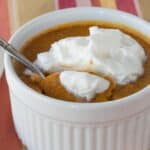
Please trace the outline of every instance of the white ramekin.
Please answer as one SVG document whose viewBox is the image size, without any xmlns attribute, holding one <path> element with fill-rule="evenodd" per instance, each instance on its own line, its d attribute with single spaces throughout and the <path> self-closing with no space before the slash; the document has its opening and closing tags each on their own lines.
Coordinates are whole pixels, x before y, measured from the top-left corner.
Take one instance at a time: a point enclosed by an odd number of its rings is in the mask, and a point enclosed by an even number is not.
<svg viewBox="0 0 150 150">
<path fill-rule="evenodd" d="M 148 150 L 150 147 L 150 86 L 149 86 L 137 93 L 119 100 L 111 102 L 103 103 L 84 104 L 67 102 L 54 99 L 37 93 L 22 82 L 16 74 L 12 65 L 11 58 L 7 55 L 5 55 L 5 69 L 10 92 L 12 111 L 15 127 L 19 137 L 23 143 L 27 146 L 29 150 Z M 148 36 L 150 35 L 150 25 L 146 22 L 136 17 L 126 13 L 109 9 L 83 7 L 85 8 L 76 8 L 61 10 L 49 13 L 35 19 L 26 24 L 17 31 L 11 38 L 9 42 L 14 45 L 19 50 L 25 42 L 32 37 L 42 31 L 50 27 L 65 23 L 78 21 L 89 20 L 106 21 L 124 24 L 136 29 Z"/>
</svg>

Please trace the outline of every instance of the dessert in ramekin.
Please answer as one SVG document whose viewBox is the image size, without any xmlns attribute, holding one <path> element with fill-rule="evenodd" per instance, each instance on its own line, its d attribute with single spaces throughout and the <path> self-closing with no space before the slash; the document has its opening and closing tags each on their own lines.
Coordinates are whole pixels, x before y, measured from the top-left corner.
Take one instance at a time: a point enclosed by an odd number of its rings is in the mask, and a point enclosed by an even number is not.
<svg viewBox="0 0 150 150">
<path fill-rule="evenodd" d="M 150 101 L 149 103 L 150 92 L 149 85 L 134 94 L 121 98 L 115 101 L 111 101 L 102 103 L 75 103 L 57 99 L 53 97 L 49 97 L 35 91 L 25 84 L 19 77 L 15 70 L 11 58 L 5 54 L 5 66 L 7 79 L 9 87 L 13 117 L 16 130 L 22 142 L 26 145 L 29 150 L 50 150 L 48 149 L 57 150 L 101 150 L 148 150 L 150 147 L 150 121 L 149 117 L 150 113 Z M 24 45 L 28 40 L 46 30 L 64 24 L 70 24 L 74 22 L 84 22 L 88 21 L 95 22 L 106 22 L 114 27 L 113 25 L 118 24 L 121 26 L 125 26 L 133 29 L 140 33 L 141 37 L 150 40 L 150 27 L 148 23 L 134 16 L 118 11 L 109 9 L 97 8 L 90 8 L 76 8 L 61 10 L 43 15 L 33 20 L 22 27 L 14 34 L 10 40 L 10 43 L 14 45 L 17 49 L 21 50 Z"/>
</svg>

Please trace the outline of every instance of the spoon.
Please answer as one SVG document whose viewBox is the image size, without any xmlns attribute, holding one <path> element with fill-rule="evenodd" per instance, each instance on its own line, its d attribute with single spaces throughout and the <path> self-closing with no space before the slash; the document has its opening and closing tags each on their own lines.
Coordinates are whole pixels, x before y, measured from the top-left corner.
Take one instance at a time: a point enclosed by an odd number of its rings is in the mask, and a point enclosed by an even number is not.
<svg viewBox="0 0 150 150">
<path fill-rule="evenodd" d="M 43 80 L 45 77 L 45 76 L 41 70 L 35 65 L 24 56 L 18 51 L 10 44 L 1 38 L 0 39 L 0 46 L 6 51 L 8 51 L 6 52 L 21 63 L 23 64 L 29 69 L 33 72 L 38 74 Z"/>
</svg>

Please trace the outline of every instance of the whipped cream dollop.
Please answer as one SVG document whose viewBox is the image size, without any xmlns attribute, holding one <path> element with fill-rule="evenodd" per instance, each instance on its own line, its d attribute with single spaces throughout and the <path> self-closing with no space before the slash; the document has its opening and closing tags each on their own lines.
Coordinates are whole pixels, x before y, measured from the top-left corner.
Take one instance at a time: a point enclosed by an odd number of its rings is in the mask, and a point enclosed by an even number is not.
<svg viewBox="0 0 150 150">
<path fill-rule="evenodd" d="M 107 80 L 99 76 L 94 75 L 86 72 L 68 71 L 63 71 L 62 73 L 61 71 L 59 78 L 60 76 L 60 81 L 61 83 L 68 91 L 76 96 L 83 98 L 86 98 L 87 101 L 91 101 L 92 98 L 98 93 L 102 93 L 109 88 L 110 84 L 111 83 Z"/>
<path fill-rule="evenodd" d="M 138 42 L 128 35 L 117 29 L 109 29 L 99 28 L 95 26 L 89 28 L 89 36 L 70 37 L 62 39 L 52 44 L 51 48 L 47 52 L 39 53 L 35 62 L 36 65 L 40 67 L 44 71 L 51 72 L 67 70 L 74 70 L 92 72 L 99 75 L 103 74 L 104 75 L 112 77 L 117 83 L 122 85 L 136 80 L 139 76 L 143 74 L 144 71 L 143 64 L 146 58 L 144 50 Z"/>
</svg>

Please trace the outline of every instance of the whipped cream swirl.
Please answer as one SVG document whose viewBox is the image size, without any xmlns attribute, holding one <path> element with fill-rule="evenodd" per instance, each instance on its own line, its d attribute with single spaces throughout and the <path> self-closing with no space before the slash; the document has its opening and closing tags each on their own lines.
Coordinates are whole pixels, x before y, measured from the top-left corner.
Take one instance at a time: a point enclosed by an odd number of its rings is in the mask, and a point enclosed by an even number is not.
<svg viewBox="0 0 150 150">
<path fill-rule="evenodd" d="M 91 101 L 92 98 L 98 93 L 102 93 L 109 88 L 110 84 L 111 83 L 107 80 L 99 76 L 94 75 L 86 72 L 68 71 L 64 71 L 60 73 L 60 81 L 63 86 L 71 93 L 79 97 L 84 98 L 85 98 L 87 102 Z"/>
<path fill-rule="evenodd" d="M 89 28 L 89 36 L 70 37 L 62 39 L 52 44 L 48 52 L 39 53 L 35 62 L 37 66 L 39 66 L 43 71 L 52 72 L 67 70 L 72 70 L 92 72 L 99 75 L 104 75 L 112 77 L 116 82 L 118 84 L 123 85 L 136 80 L 139 76 L 143 74 L 144 71 L 143 64 L 146 58 L 144 50 L 138 42 L 128 35 L 117 29 L 109 29 L 99 28 L 94 26 Z"/>
</svg>

